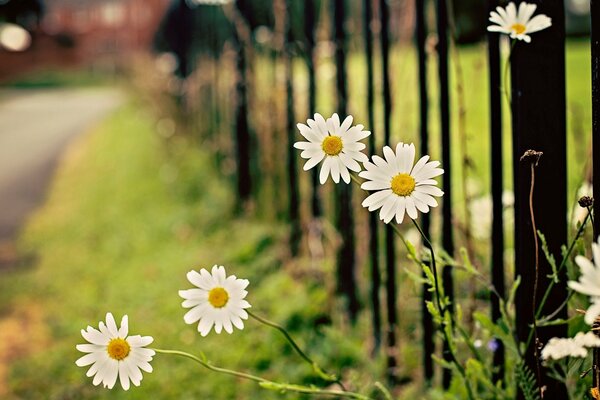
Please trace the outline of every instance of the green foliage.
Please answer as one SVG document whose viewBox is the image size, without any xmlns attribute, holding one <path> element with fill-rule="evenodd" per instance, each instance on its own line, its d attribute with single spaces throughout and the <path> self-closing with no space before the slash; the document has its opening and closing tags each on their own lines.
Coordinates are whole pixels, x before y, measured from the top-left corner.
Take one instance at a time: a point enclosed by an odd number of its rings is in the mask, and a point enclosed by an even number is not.
<svg viewBox="0 0 600 400">
<path fill-rule="evenodd" d="M 542 232 L 538 230 L 537 233 L 540 240 L 542 249 L 546 259 L 550 265 L 552 269 L 552 274 L 548 275 L 548 278 L 552 279 L 557 284 L 559 280 L 556 262 L 554 255 L 550 253 L 545 236 Z"/>
<path fill-rule="evenodd" d="M 540 400 L 540 396 L 535 375 L 527 365 L 523 363 L 517 365 L 515 372 L 515 375 L 518 386 L 522 392 L 525 400 Z"/>
</svg>

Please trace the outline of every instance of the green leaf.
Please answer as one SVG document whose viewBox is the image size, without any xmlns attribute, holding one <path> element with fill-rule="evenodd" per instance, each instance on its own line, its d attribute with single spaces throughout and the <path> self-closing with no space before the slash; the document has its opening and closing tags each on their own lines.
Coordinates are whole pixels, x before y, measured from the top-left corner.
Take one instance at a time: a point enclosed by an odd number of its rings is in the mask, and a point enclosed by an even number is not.
<svg viewBox="0 0 600 400">
<path fill-rule="evenodd" d="M 546 239 L 542 232 L 538 230 L 537 233 L 540 240 L 542 249 L 545 256 L 552 269 L 552 274 L 547 276 L 548 278 L 552 279 L 556 283 L 558 283 L 558 274 L 557 270 L 556 261 L 553 255 L 549 251 Z"/>
</svg>

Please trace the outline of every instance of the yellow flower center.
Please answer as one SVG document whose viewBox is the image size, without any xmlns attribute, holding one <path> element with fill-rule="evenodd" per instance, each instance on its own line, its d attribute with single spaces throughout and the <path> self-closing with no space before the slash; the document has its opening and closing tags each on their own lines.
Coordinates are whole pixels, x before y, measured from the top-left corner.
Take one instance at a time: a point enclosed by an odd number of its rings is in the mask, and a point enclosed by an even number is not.
<svg viewBox="0 0 600 400">
<path fill-rule="evenodd" d="M 229 296 L 227 292 L 224 288 L 220 287 L 215 287 L 209 291 L 208 300 L 211 305 L 216 308 L 221 308 L 225 306 L 229 300 Z"/>
<path fill-rule="evenodd" d="M 391 183 L 391 188 L 394 193 L 399 196 L 408 196 L 415 190 L 416 183 L 414 178 L 408 174 L 400 173 L 392 178 Z"/>
<path fill-rule="evenodd" d="M 330 156 L 337 156 L 341 152 L 343 148 L 343 144 L 340 136 L 327 136 L 322 143 L 322 148 L 325 153 Z"/>
<path fill-rule="evenodd" d="M 111 340 L 108 344 L 107 349 L 108 354 L 111 358 L 119 361 L 125 359 L 129 354 L 131 349 L 130 346 L 126 340 L 120 338 L 116 338 Z"/>
<path fill-rule="evenodd" d="M 526 29 L 526 26 L 517 22 L 510 27 L 515 33 L 519 35 L 524 33 Z"/>
</svg>

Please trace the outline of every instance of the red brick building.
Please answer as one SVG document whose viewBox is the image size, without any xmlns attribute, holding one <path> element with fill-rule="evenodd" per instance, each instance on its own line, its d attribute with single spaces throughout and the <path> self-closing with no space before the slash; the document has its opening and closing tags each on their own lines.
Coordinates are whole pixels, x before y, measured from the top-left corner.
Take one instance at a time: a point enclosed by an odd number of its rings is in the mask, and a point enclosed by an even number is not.
<svg viewBox="0 0 600 400">
<path fill-rule="evenodd" d="M 19 73 L 45 67 L 97 64 L 111 66 L 117 66 L 136 53 L 150 50 L 152 39 L 167 8 L 169 0 L 45 0 L 43 17 L 37 26 L 28 27 L 31 31 L 33 38 L 31 47 L 22 53 L 12 53 L 0 48 L 0 81 L 5 80 Z"/>
</svg>

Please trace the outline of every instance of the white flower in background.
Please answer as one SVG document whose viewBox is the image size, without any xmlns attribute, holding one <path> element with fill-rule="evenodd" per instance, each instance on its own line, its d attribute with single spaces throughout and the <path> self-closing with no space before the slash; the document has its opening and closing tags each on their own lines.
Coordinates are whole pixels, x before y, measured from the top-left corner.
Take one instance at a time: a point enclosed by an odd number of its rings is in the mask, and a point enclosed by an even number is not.
<svg viewBox="0 0 600 400">
<path fill-rule="evenodd" d="M 474 198 L 470 204 L 471 227 L 474 237 L 481 239 L 488 239 L 491 234 L 492 223 L 493 205 L 492 196 L 488 194 L 477 198 Z M 511 226 L 513 214 L 511 211 L 514 204 L 514 195 L 512 191 L 504 191 L 502 195 L 503 217 L 506 225 Z"/>
<path fill-rule="evenodd" d="M 112 313 L 106 313 L 106 323 L 99 321 L 99 330 L 89 326 L 80 333 L 90 344 L 81 344 L 76 346 L 77 350 L 87 353 L 76 361 L 76 365 L 82 367 L 91 365 L 86 375 L 90 377 L 94 376 L 93 384 L 98 385 L 102 382 L 105 388 L 113 389 L 118 376 L 123 390 L 128 390 L 130 386 L 130 380 L 135 386 L 139 386 L 143 377 L 141 370 L 151 373 L 153 369 L 149 363 L 155 355 L 155 351 L 144 347 L 153 342 L 153 338 L 149 336 L 128 336 L 128 316 L 124 316 L 121 321 L 121 325 L 118 329 Z"/>
<path fill-rule="evenodd" d="M 592 325 L 596 317 L 600 315 L 600 264 L 600 236 L 597 243 L 592 243 L 593 262 L 589 260 L 585 257 L 580 255 L 575 258 L 575 262 L 581 268 L 581 274 L 578 281 L 569 281 L 568 286 L 575 291 L 585 295 L 590 296 L 590 302 L 592 303 L 586 312 L 585 317 L 585 322 Z"/>
<path fill-rule="evenodd" d="M 510 2 L 505 8 L 497 7 L 495 11 L 490 12 L 489 21 L 493 23 L 487 27 L 487 31 L 506 33 L 513 39 L 522 40 L 528 43 L 532 41 L 529 34 L 548 28 L 552 25 L 551 18 L 542 14 L 532 17 L 538 5 L 524 2 L 520 3 L 518 11 L 514 2 Z"/>
<path fill-rule="evenodd" d="M 360 151 L 367 146 L 359 141 L 369 136 L 372 132 L 363 130 L 363 125 L 352 126 L 353 117 L 349 116 L 340 124 L 339 116 L 335 113 L 326 120 L 321 114 L 316 113 L 313 119 L 307 119 L 307 125 L 301 123 L 296 124 L 302 136 L 308 140 L 294 143 L 294 147 L 301 150 L 301 158 L 309 159 L 304 166 L 305 172 L 323 161 L 320 172 L 320 183 L 324 184 L 330 175 L 335 183 L 339 183 L 340 177 L 347 183 L 351 181 L 349 170 L 360 172 L 361 168 L 358 162 L 368 162 L 368 157 Z"/>
<path fill-rule="evenodd" d="M 250 282 L 245 279 L 239 279 L 234 275 L 226 276 L 225 267 L 214 265 L 210 274 L 206 269 L 202 269 L 198 272 L 194 270 L 188 272 L 187 278 L 197 288 L 179 291 L 179 295 L 186 300 L 181 303 L 184 308 L 192 308 L 184 315 L 184 320 L 188 325 L 199 321 L 198 330 L 202 336 L 206 336 L 214 326 L 215 331 L 218 335 L 223 329 L 231 335 L 234 326 L 241 330 L 245 327 L 242 320 L 248 318 L 248 313 L 244 310 L 252 306 L 244 299 L 248 293 L 245 289 Z"/>
<path fill-rule="evenodd" d="M 366 161 L 364 165 L 366 169 L 358 175 L 367 180 L 361 185 L 362 189 L 376 192 L 367 197 L 362 203 L 363 207 L 368 207 L 369 211 L 380 209 L 380 219 L 388 223 L 395 217 L 397 223 L 402 223 L 405 213 L 412 219 L 417 219 L 417 210 L 427 214 L 430 207 L 436 207 L 438 204 L 434 197 L 441 197 L 444 192 L 437 187 L 437 183 L 433 178 L 443 174 L 444 170 L 437 167 L 441 164 L 437 161 L 429 161 L 430 156 L 423 156 L 413 165 L 415 157 L 415 144 L 405 144 L 401 142 L 396 147 L 396 152 L 386 145 L 383 150 L 385 159 L 376 155 L 372 156 L 373 163 Z"/>
<path fill-rule="evenodd" d="M 553 359 L 554 360 L 558 360 L 567 357 L 584 357 L 588 354 L 586 348 L 577 344 L 570 338 L 551 338 L 541 352 L 541 356 L 543 360 Z"/>
<path fill-rule="evenodd" d="M 600 347 L 600 339 L 592 332 L 582 333 L 584 332 L 580 332 L 573 338 L 552 338 L 542 350 L 541 355 L 542 359 L 546 360 L 550 359 L 557 360 L 567 357 L 586 357 L 588 348 L 595 347 Z"/>
</svg>

